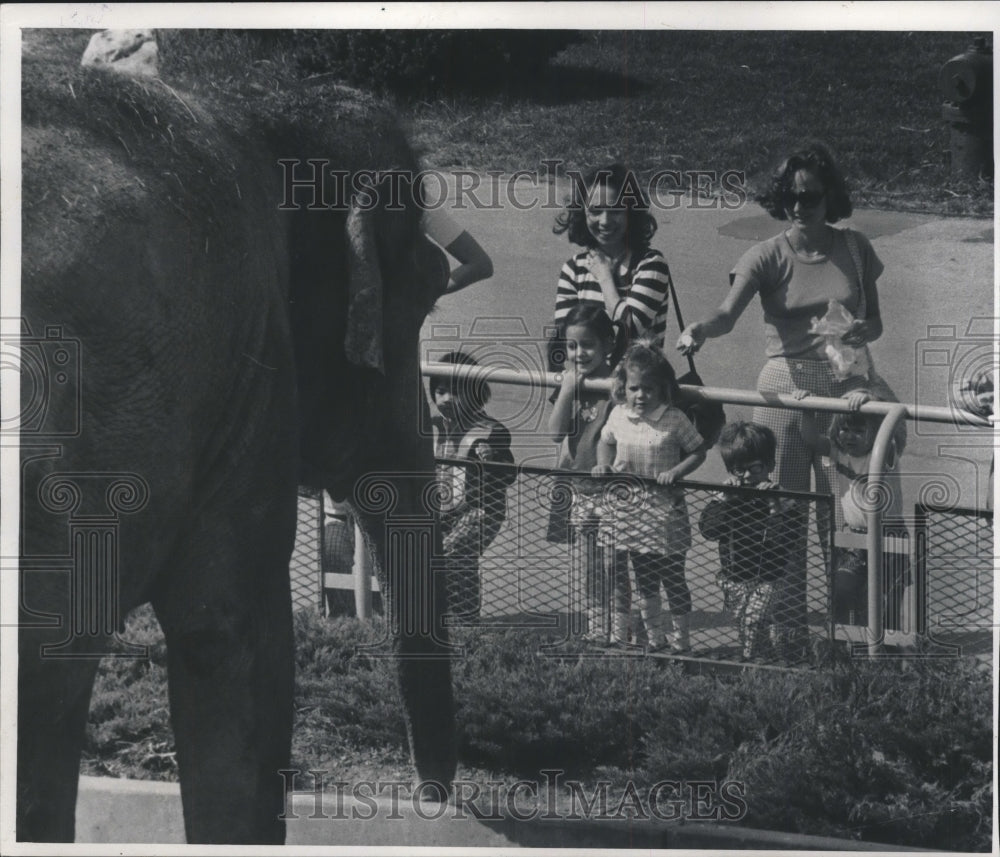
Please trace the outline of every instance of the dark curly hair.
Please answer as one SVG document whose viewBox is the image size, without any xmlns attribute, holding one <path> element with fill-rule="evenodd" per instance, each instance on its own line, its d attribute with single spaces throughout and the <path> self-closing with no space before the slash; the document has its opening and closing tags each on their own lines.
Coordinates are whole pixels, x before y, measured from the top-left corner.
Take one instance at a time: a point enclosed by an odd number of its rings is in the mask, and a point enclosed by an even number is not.
<svg viewBox="0 0 1000 857">
<path fill-rule="evenodd" d="M 467 376 L 460 378 L 435 376 L 430 379 L 429 386 L 431 398 L 441 389 L 451 389 L 460 396 L 466 408 L 470 409 L 470 414 L 477 414 L 483 410 L 491 397 L 491 391 L 486 381 L 481 378 L 475 379 Z M 452 351 L 439 358 L 437 362 L 471 366 L 480 366 L 474 358 L 462 351 Z"/>
<path fill-rule="evenodd" d="M 610 366 L 616 365 L 621 356 L 626 344 L 621 326 L 612 321 L 601 304 L 586 301 L 577 303 L 560 322 L 557 330 L 549 345 L 550 371 L 559 372 L 564 368 L 566 348 L 566 331 L 573 326 L 580 326 L 587 329 L 607 346 Z"/>
<path fill-rule="evenodd" d="M 582 178 L 575 176 L 565 210 L 557 216 L 553 232 L 558 235 L 566 233 L 570 242 L 588 248 L 598 247 L 598 242 L 587 227 L 586 218 L 586 201 L 594 187 L 607 187 L 617 191 L 617 200 L 627 211 L 626 243 L 634 257 L 641 256 L 648 248 L 657 228 L 656 220 L 649 212 L 649 199 L 633 171 L 618 162 L 589 170 Z"/>
<path fill-rule="evenodd" d="M 792 153 L 781 162 L 772 175 L 769 188 L 755 198 L 771 216 L 779 220 L 788 220 L 787 199 L 794 183 L 794 176 L 800 169 L 814 173 L 824 187 L 826 202 L 826 222 L 833 223 L 850 216 L 853 208 L 845 178 L 829 148 L 822 142 L 812 141 Z"/>
<path fill-rule="evenodd" d="M 719 435 L 718 448 L 727 470 L 731 472 L 734 468 L 746 465 L 754 461 L 764 461 L 770 470 L 774 468 L 776 455 L 776 437 L 770 428 L 756 423 L 744 421 L 735 421 L 726 424 Z"/>
<path fill-rule="evenodd" d="M 615 370 L 611 397 L 620 404 L 626 401 L 625 393 L 627 381 L 627 373 L 630 368 L 642 374 L 650 374 L 659 384 L 664 403 L 676 403 L 680 392 L 675 371 L 662 351 L 662 339 L 642 339 L 629 346 Z"/>
</svg>

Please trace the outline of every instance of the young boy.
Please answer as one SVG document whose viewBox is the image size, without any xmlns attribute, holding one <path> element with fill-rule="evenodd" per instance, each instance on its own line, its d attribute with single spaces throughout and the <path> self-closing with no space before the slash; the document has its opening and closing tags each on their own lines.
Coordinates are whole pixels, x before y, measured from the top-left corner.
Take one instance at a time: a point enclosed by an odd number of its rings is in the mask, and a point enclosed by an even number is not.
<svg viewBox="0 0 1000 857">
<path fill-rule="evenodd" d="M 766 496 L 762 491 L 781 487 L 768 479 L 775 463 L 776 443 L 774 435 L 769 428 L 751 422 L 735 421 L 726 425 L 720 434 L 718 448 L 730 476 L 723 484 L 759 490 L 752 492 L 727 492 L 710 501 L 700 516 L 699 528 L 705 538 L 719 542 L 720 570 L 717 579 L 724 593 L 726 608 L 733 612 L 739 635 L 741 660 L 767 660 L 772 654 L 769 637 L 770 609 L 776 583 L 783 575 L 795 529 L 791 513 L 795 501 Z"/>
<path fill-rule="evenodd" d="M 993 418 L 994 386 L 993 368 L 983 369 L 978 367 L 968 378 L 964 379 L 953 393 L 953 401 L 960 408 L 980 417 L 987 418 Z M 993 494 L 995 457 L 991 457 L 989 472 L 985 506 L 988 511 L 993 512 Z"/>
<path fill-rule="evenodd" d="M 439 415 L 431 419 L 435 434 L 435 457 L 465 459 L 480 466 L 438 465 L 438 477 L 441 487 L 440 517 L 450 612 L 468 617 L 478 616 L 480 606 L 479 558 L 497 535 L 506 517 L 506 489 L 517 479 L 514 467 L 496 467 L 491 465 L 514 465 L 510 433 L 503 424 L 487 415 L 484 409 L 490 398 L 490 389 L 484 380 L 431 378 L 430 393 Z M 462 352 L 449 352 L 439 362 L 473 366 L 478 365 L 474 359 Z"/>
<path fill-rule="evenodd" d="M 828 437 L 819 439 L 818 450 L 829 457 L 832 470 L 837 532 L 862 535 L 868 532 L 867 507 L 872 500 L 881 504 L 883 535 L 901 542 L 905 548 L 901 551 L 888 549 L 883 552 L 883 597 L 885 630 L 902 629 L 902 606 L 904 591 L 912 580 L 907 544 L 909 533 L 902 513 L 902 496 L 898 460 L 906 442 L 905 424 L 901 422 L 889 443 L 883 476 L 884 493 L 866 499 L 870 459 L 881 416 L 852 413 L 835 415 L 832 421 Z M 860 547 L 835 546 L 833 552 L 833 619 L 838 624 L 867 625 L 867 587 L 868 565 L 867 550 Z M 896 398 L 891 392 L 873 385 L 870 389 L 855 391 L 845 398 L 856 396 L 862 401 L 892 401 Z"/>
</svg>

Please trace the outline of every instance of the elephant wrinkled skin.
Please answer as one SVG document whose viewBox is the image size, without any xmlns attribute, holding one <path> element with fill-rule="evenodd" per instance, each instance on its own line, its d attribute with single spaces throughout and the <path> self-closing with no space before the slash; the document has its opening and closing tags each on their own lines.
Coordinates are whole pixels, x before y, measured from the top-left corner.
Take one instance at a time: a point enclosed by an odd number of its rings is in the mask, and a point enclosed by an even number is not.
<svg viewBox="0 0 1000 857">
<path fill-rule="evenodd" d="M 51 361 L 53 341 L 71 345 L 69 373 L 52 366 L 43 415 L 21 429 L 21 627 L 19 633 L 18 840 L 72 841 L 80 754 L 98 657 L 123 617 L 136 605 L 152 601 L 167 641 L 170 702 L 188 841 L 273 844 L 284 840 L 282 769 L 289 766 L 292 719 L 293 663 L 288 563 L 295 533 L 297 484 L 348 497 L 359 477 L 373 471 L 388 474 L 399 515 L 422 511 L 421 496 L 434 472 L 430 444 L 418 431 L 426 403 L 420 392 L 417 335 L 426 313 L 446 284 L 446 265 L 420 232 L 415 206 L 308 209 L 308 190 L 295 190 L 300 206 L 286 211 L 283 158 L 302 161 L 327 160 L 329 170 L 416 170 L 415 159 L 393 120 L 364 97 L 325 87 L 202 101 L 155 80 L 137 81 L 95 70 L 49 70 L 23 65 L 22 331 L 22 353 Z M 399 568 L 388 562 L 388 592 L 405 592 L 420 620 L 394 636 L 405 717 L 418 776 L 448 783 L 455 773 L 454 720 L 446 637 L 429 562 Z M 370 540 L 383 551 L 385 526 L 375 512 L 362 516 Z M 37 385 L 22 370 L 22 416 Z M 117 601 L 102 600 L 106 581 L 117 587 Z"/>
</svg>

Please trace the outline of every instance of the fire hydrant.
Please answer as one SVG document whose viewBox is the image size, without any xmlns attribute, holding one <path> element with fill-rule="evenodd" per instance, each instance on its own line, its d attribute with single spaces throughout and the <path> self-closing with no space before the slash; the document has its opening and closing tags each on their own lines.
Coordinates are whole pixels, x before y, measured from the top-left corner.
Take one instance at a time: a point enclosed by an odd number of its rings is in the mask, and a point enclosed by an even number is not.
<svg viewBox="0 0 1000 857">
<path fill-rule="evenodd" d="M 942 116 L 950 125 L 951 173 L 953 178 L 976 178 L 993 175 L 993 111 L 992 50 L 983 37 L 977 37 L 965 53 L 955 56 L 943 65 L 939 78 L 941 88 L 947 99 L 942 108 Z"/>
</svg>

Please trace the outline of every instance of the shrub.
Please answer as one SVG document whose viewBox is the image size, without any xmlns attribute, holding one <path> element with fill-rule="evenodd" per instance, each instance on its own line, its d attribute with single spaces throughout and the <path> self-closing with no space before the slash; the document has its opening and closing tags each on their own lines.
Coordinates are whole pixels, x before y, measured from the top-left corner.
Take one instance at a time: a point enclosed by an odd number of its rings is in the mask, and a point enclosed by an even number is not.
<svg viewBox="0 0 1000 857">
<path fill-rule="evenodd" d="M 474 633 L 465 638 L 466 656 L 456 662 L 454 681 L 461 735 L 460 756 L 467 763 L 535 778 L 543 767 L 560 768 L 570 776 L 581 776 L 601 765 L 630 769 L 640 749 L 642 710 L 655 704 L 665 690 L 663 672 L 645 659 L 599 658 L 583 656 L 579 645 L 557 646 L 543 636 L 514 631 Z M 539 653 L 545 644 L 551 645 L 550 657 Z"/>
<path fill-rule="evenodd" d="M 542 635 L 508 632 L 470 635 L 468 656 L 457 664 L 455 681 L 463 733 L 460 755 L 468 763 L 535 780 L 545 768 L 561 769 L 571 777 L 612 779 L 612 791 L 631 780 L 641 790 L 659 781 L 704 779 L 742 782 L 749 810 L 743 822 L 755 827 L 928 847 L 983 849 L 989 843 L 991 819 L 991 675 L 969 661 L 850 662 L 826 673 L 749 672 L 729 677 L 687 676 L 674 667 L 642 658 L 588 658 L 570 644 L 556 649 L 567 657 L 553 658 L 540 654 L 547 641 Z"/>
<path fill-rule="evenodd" d="M 966 661 L 860 662 L 828 676 L 801 676 L 802 692 L 790 707 L 795 714 L 788 727 L 774 737 L 748 741 L 735 750 L 726 777 L 745 783 L 749 809 L 746 821 L 753 826 L 814 833 L 908 845 L 979 851 L 989 843 L 991 819 L 991 770 L 992 740 L 989 674 Z"/>
</svg>

